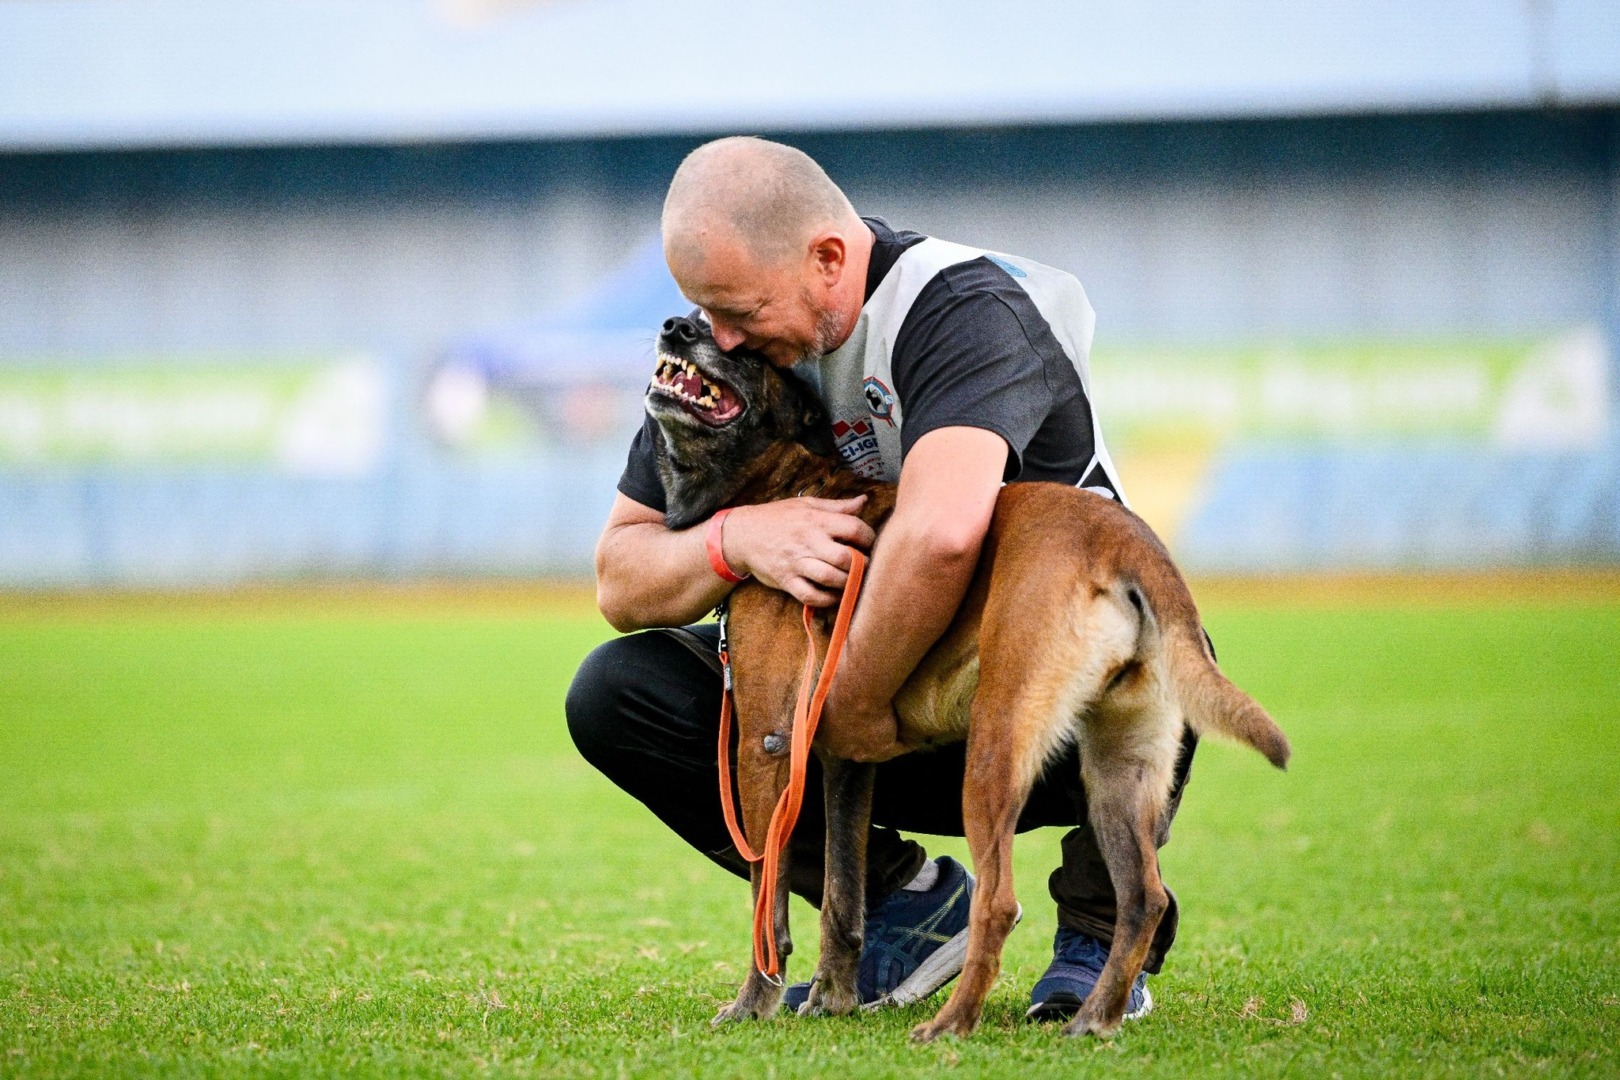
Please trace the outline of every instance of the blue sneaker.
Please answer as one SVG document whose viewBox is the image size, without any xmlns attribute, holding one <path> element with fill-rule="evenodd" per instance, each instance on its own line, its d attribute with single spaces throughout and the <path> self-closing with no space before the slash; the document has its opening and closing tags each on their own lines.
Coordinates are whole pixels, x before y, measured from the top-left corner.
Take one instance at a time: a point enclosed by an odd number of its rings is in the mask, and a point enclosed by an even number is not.
<svg viewBox="0 0 1620 1080">
<path fill-rule="evenodd" d="M 898 890 L 883 900 L 867 915 L 856 988 L 862 1009 L 909 1004 L 927 997 L 956 977 L 963 968 L 967 951 L 969 911 L 975 882 L 964 866 L 946 855 L 937 860 L 939 871 L 935 885 L 927 891 Z M 808 999 L 811 982 L 789 985 L 783 999 L 785 1007 L 797 1011 Z"/>
<path fill-rule="evenodd" d="M 1025 1018 L 1041 1021 L 1067 1019 L 1075 1014 L 1096 984 L 1109 955 L 1109 947 L 1099 940 L 1086 934 L 1059 927 L 1054 938 L 1054 960 L 1032 990 L 1032 1004 Z M 1146 985 L 1147 975 L 1144 971 L 1135 980 L 1123 1019 L 1134 1019 L 1147 1014 L 1153 1008 L 1153 999 Z"/>
</svg>

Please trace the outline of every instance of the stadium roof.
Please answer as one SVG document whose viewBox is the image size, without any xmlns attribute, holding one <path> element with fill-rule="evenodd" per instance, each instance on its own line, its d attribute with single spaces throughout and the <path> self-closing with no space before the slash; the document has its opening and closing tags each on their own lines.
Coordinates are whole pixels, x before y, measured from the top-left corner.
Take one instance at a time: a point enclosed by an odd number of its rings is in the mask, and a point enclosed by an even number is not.
<svg viewBox="0 0 1620 1080">
<path fill-rule="evenodd" d="M 1620 103 L 1620 3 L 1595 0 L 1030 0 L 1007 6 L 978 0 L 822 0 L 814 4 L 745 0 L 551 0 L 231 0 L 10 0 L 0 4 L 0 151 L 414 141 L 1135 120 L 1605 104 Z"/>
</svg>

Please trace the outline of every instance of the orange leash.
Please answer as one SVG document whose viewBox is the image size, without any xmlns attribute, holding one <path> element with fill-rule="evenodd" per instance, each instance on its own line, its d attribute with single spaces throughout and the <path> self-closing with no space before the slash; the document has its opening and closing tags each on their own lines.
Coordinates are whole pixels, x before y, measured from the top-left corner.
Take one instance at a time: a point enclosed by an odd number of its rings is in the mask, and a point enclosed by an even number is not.
<svg viewBox="0 0 1620 1080">
<path fill-rule="evenodd" d="M 733 843 L 746 862 L 762 862 L 762 885 L 755 907 L 753 928 L 755 967 L 768 978 L 778 976 L 780 968 L 772 926 L 780 858 L 790 839 L 803 802 L 810 749 L 846 640 L 868 559 L 862 552 L 852 549 L 852 564 L 839 606 L 824 662 L 817 678 L 813 607 L 805 606 L 802 615 L 807 638 L 807 651 L 792 727 L 789 782 L 771 816 L 763 853 L 754 853 L 742 831 L 733 799 L 730 754 L 732 719 L 732 680 L 725 625 L 722 617 L 720 655 L 724 679 L 720 722 L 718 764 L 723 815 Z"/>
</svg>

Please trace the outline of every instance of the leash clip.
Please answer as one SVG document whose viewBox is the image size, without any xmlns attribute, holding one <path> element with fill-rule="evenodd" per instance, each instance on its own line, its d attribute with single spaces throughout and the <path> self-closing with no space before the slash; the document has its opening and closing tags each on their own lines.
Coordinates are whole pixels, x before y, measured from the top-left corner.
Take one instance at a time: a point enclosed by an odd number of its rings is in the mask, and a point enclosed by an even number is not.
<svg viewBox="0 0 1620 1080">
<path fill-rule="evenodd" d="M 734 688 L 732 671 L 729 659 L 728 630 L 729 598 L 724 598 L 716 605 L 714 612 L 718 625 L 718 654 L 722 670 L 724 693 L 731 693 Z"/>
</svg>

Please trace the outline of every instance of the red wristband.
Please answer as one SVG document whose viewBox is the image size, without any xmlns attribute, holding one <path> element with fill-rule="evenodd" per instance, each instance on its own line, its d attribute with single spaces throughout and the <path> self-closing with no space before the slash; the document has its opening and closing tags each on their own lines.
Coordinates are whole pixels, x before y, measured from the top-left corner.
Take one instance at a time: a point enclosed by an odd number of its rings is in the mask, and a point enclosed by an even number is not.
<svg viewBox="0 0 1620 1080">
<path fill-rule="evenodd" d="M 726 508 L 717 512 L 709 521 L 706 532 L 706 550 L 711 567 L 717 575 L 727 582 L 736 583 L 746 580 L 749 575 L 739 575 L 728 565 L 723 552 L 723 524 L 726 517 L 731 513 L 733 508 Z"/>
</svg>

